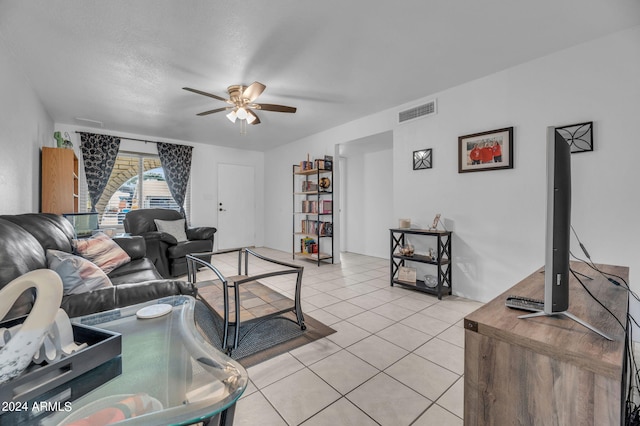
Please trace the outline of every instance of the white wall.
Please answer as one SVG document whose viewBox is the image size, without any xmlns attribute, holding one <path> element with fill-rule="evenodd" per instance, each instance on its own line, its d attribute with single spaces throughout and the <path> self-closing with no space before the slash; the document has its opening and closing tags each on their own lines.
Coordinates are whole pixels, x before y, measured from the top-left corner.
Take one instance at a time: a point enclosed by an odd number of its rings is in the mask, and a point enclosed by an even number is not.
<svg viewBox="0 0 640 426">
<path fill-rule="evenodd" d="M 545 126 L 594 121 L 596 151 L 572 156 L 573 174 L 573 225 L 596 262 L 640 266 L 633 236 L 640 237 L 639 227 L 632 216 L 640 206 L 637 193 L 631 185 L 640 175 L 634 161 L 640 154 L 640 146 L 632 141 L 636 130 L 632 119 L 640 115 L 638 103 L 640 60 L 640 27 L 573 48 L 437 94 L 439 115 L 405 127 L 398 127 L 394 134 L 396 161 L 394 186 L 395 204 L 400 211 L 409 211 L 417 221 L 429 221 L 435 212 L 442 212 L 454 233 L 454 284 L 457 294 L 480 300 L 488 300 L 543 264 L 545 203 Z M 511 170 L 457 174 L 457 136 L 508 126 L 515 127 L 515 168 Z M 412 151 L 421 147 L 419 140 L 432 141 L 434 149 L 434 175 L 415 182 L 415 173 L 399 165 Z M 424 195 L 435 202 L 429 207 L 410 189 L 412 184 L 425 188 Z"/>
<path fill-rule="evenodd" d="M 340 154 L 343 159 L 344 167 L 340 169 L 340 175 L 343 180 L 344 191 L 341 198 L 342 202 L 340 206 L 344 219 L 340 225 L 344 243 L 342 251 L 380 257 L 388 257 L 389 243 L 388 229 L 394 225 L 394 218 L 392 193 L 393 187 L 393 135 L 391 131 L 355 141 L 351 141 L 340 145 Z"/>
<path fill-rule="evenodd" d="M 255 169 L 256 201 L 255 217 L 256 246 L 264 246 L 264 195 L 262 188 L 264 177 L 264 153 L 255 151 L 241 150 L 205 144 L 194 143 L 164 138 L 160 138 L 105 129 L 87 128 L 56 122 L 55 129 L 62 132 L 68 132 L 79 159 L 83 158 L 80 151 L 80 138 L 76 131 L 83 131 L 102 134 L 109 134 L 137 139 L 166 142 L 193 146 L 191 189 L 191 226 L 218 226 L 218 175 L 217 170 L 219 164 L 231 164 L 251 166 Z M 120 147 L 122 151 L 157 154 L 156 144 L 122 139 Z"/>
<path fill-rule="evenodd" d="M 40 202 L 40 147 L 54 144 L 53 133 L 53 122 L 47 113 L 19 67 L 13 55 L 8 49 L 0 35 L 0 151 L 0 197 L 3 201 L 0 214 L 14 214 L 38 211 Z"/>
<path fill-rule="evenodd" d="M 394 131 L 393 202 L 395 218 L 408 217 L 419 225 L 429 225 L 436 213 L 442 213 L 447 227 L 454 231 L 453 249 L 454 255 L 453 277 L 454 293 L 481 301 L 490 300 L 544 263 L 545 177 L 545 143 L 547 126 L 594 121 L 595 152 L 573 155 L 573 224 L 596 262 L 631 266 L 631 276 L 637 276 L 640 260 L 635 244 L 640 236 L 640 227 L 635 217 L 640 209 L 640 200 L 635 184 L 640 178 L 637 160 L 640 156 L 636 122 L 640 112 L 640 26 L 503 71 L 324 132 L 266 153 L 266 220 L 271 226 L 265 235 L 265 245 L 284 250 L 290 249 L 290 168 L 310 151 L 319 155 L 330 152 L 333 145 L 389 130 Z M 515 169 L 461 174 L 457 173 L 457 138 L 462 135 L 510 126 L 515 128 Z M 395 124 L 398 111 L 436 97 L 439 114 L 399 126 Z M 409 160 L 415 149 L 432 148 L 434 168 L 419 173 L 412 170 Z"/>
</svg>

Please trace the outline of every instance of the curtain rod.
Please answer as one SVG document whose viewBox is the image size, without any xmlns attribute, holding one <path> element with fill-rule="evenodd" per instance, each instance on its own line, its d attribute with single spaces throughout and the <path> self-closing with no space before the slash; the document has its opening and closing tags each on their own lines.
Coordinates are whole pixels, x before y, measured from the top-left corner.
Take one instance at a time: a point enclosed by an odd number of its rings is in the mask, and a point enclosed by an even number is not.
<svg viewBox="0 0 640 426">
<path fill-rule="evenodd" d="M 104 136 L 109 136 L 117 138 L 122 139 L 133 141 L 138 141 L 148 143 L 161 143 L 157 141 L 146 140 L 134 138 L 125 137 L 112 135 L 106 135 Z M 76 131 L 74 132 L 78 134 L 83 133 L 92 133 L 90 132 L 84 132 Z"/>
</svg>

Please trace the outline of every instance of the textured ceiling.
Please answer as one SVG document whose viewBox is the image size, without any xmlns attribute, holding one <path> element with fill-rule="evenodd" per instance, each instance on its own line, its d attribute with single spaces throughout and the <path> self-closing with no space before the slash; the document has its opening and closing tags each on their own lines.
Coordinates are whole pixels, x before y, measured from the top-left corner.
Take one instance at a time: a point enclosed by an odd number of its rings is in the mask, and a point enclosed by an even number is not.
<svg viewBox="0 0 640 426">
<path fill-rule="evenodd" d="M 100 121 L 108 130 L 248 149 L 267 150 L 378 111 L 393 107 L 565 48 L 640 24 L 640 0 L 542 0 L 532 1 L 494 0 L 405 0 L 389 1 L 353 0 L 345 1 L 265 0 L 225 1 L 197 0 L 88 0 L 22 1 L 0 0 L 0 41 L 6 44 L 55 122 L 73 124 L 83 129 L 90 123 L 77 121 L 77 117 Z M 298 107 L 297 114 L 258 112 L 262 124 L 250 126 L 246 136 L 239 135 L 239 125 L 228 122 L 223 112 L 199 118 L 196 113 L 227 105 L 223 102 L 181 90 L 185 85 L 225 97 L 227 85 L 249 84 L 257 79 L 268 87 L 257 101 Z"/>
</svg>

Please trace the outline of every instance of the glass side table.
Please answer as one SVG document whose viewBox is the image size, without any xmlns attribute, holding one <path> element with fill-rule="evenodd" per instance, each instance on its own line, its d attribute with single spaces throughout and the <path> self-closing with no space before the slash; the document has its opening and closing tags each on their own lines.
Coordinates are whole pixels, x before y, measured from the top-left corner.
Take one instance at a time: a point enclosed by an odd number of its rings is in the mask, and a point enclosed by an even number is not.
<svg viewBox="0 0 640 426">
<path fill-rule="evenodd" d="M 186 425 L 201 422 L 208 424 L 230 426 L 233 422 L 235 404 L 244 391 L 248 382 L 246 370 L 239 364 L 206 342 L 196 327 L 194 319 L 195 299 L 188 296 L 173 296 L 150 302 L 81 317 L 73 318 L 72 322 L 122 333 L 122 374 L 66 405 L 67 409 L 53 414 L 42 420 L 41 425 L 64 425 L 87 417 L 101 410 L 130 405 L 132 396 L 143 407 L 143 412 L 117 423 L 124 425 Z M 174 306 L 170 313 L 156 318 L 138 319 L 135 313 L 141 308 L 161 303 Z M 83 376 L 75 380 L 89 380 Z"/>
</svg>

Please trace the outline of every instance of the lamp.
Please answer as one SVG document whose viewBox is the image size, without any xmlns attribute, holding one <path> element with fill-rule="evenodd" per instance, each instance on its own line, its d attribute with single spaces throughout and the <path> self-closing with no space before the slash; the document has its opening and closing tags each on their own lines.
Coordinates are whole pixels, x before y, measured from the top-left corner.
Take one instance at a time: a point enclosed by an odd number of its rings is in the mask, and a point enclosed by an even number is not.
<svg viewBox="0 0 640 426">
<path fill-rule="evenodd" d="M 247 119 L 247 115 L 248 115 L 247 111 L 242 107 L 241 107 L 236 110 L 236 114 L 237 118 L 244 120 Z"/>
<path fill-rule="evenodd" d="M 234 124 L 238 118 L 240 121 L 240 125 L 241 129 L 240 133 L 244 135 L 247 133 L 246 129 L 246 125 L 254 122 L 257 118 L 254 114 L 249 112 L 243 107 L 238 107 L 225 116 Z"/>
</svg>

